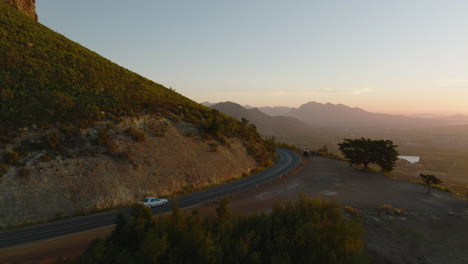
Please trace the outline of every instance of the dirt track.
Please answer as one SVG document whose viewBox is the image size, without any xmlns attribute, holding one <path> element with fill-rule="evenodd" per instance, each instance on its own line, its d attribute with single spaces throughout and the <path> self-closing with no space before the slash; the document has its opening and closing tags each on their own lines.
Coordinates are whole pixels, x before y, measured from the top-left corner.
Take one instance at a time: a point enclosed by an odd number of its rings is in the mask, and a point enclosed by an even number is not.
<svg viewBox="0 0 468 264">
<path fill-rule="evenodd" d="M 455 198 L 452 194 L 433 189 L 432 194 L 427 194 L 425 186 L 390 178 L 378 173 L 366 172 L 348 167 L 346 163 L 321 157 L 312 157 L 307 159 L 299 172 L 283 180 L 256 190 L 251 191 L 231 200 L 230 206 L 236 215 L 245 215 L 260 211 L 268 211 L 275 201 L 296 200 L 298 193 L 302 192 L 310 196 L 335 199 L 343 205 L 350 205 L 360 210 L 374 212 L 378 206 L 386 204 L 407 210 L 410 215 L 400 216 L 394 214 L 372 215 L 362 215 L 366 231 L 365 238 L 368 250 L 374 258 L 374 263 L 468 263 L 468 216 L 450 216 L 449 213 L 468 215 L 468 201 Z M 195 208 L 205 215 L 214 215 L 214 206 L 203 206 Z M 37 256 L 52 258 L 51 254 L 36 252 Z M 75 235 L 85 237 L 89 240 L 93 237 L 92 233 Z M 73 242 L 77 238 L 69 237 L 69 241 Z M 66 256 L 68 252 L 62 252 L 61 256 Z"/>
</svg>

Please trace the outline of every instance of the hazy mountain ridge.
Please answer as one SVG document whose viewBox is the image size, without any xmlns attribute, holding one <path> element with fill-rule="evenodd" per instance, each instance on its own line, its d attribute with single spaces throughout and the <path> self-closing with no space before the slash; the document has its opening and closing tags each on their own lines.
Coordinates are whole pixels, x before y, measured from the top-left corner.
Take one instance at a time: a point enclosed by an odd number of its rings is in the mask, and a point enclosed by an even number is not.
<svg viewBox="0 0 468 264">
<path fill-rule="evenodd" d="M 392 127 L 397 127 L 434 126 L 464 123 L 468 122 L 468 115 L 463 115 L 439 116 L 431 114 L 417 115 L 407 115 L 387 114 L 371 112 L 365 110 L 357 107 L 350 107 L 343 104 L 321 103 L 312 101 L 302 105 L 297 108 L 281 106 L 259 107 L 259 110 L 271 116 L 289 116 L 294 117 L 310 125 L 328 127 L 379 127 L 383 126 Z"/>
<path fill-rule="evenodd" d="M 357 107 L 351 107 L 343 104 L 321 103 L 312 101 L 301 105 L 297 108 L 284 106 L 273 106 L 255 107 L 248 105 L 243 106 L 236 104 L 238 112 L 256 109 L 265 114 L 272 117 L 286 116 L 290 117 L 314 127 L 337 127 L 348 128 L 371 127 L 408 128 L 421 127 L 428 127 L 464 124 L 468 123 L 468 115 L 459 114 L 447 116 L 442 116 L 428 113 L 416 115 L 388 114 L 371 112 Z M 225 103 L 217 103 L 203 102 L 202 104 L 209 107 L 219 104 Z M 224 109 L 231 115 L 239 119 L 235 112 L 230 112 L 235 109 Z M 239 106 L 245 108 L 242 110 L 238 109 Z M 252 111 L 249 115 L 253 115 Z M 258 113 L 254 114 L 258 117 Z"/>
<path fill-rule="evenodd" d="M 268 106 L 264 106 L 266 107 L 258 107 L 259 110 L 271 116 L 285 116 L 288 112 L 292 110 L 293 108 L 285 106 L 272 106 L 274 107 Z"/>
<path fill-rule="evenodd" d="M 330 104 L 332 103 L 323 104 L 315 102 L 309 102 L 298 107 L 300 108 L 290 110 L 286 115 L 295 117 L 309 124 L 330 127 L 377 127 L 382 126 L 395 127 L 420 126 L 429 125 L 432 123 L 426 119 L 407 117 L 408 116 L 375 113 L 369 112 L 359 108 L 354 108 L 341 104 Z"/>
<path fill-rule="evenodd" d="M 231 116 L 239 120 L 243 118 L 247 119 L 250 123 L 255 124 L 260 134 L 267 137 L 275 136 L 278 140 L 283 140 L 286 138 L 301 138 L 307 136 L 314 128 L 293 117 L 283 116 L 270 116 L 262 112 L 257 108 L 247 109 L 240 105 L 232 102 L 223 102 L 211 106 L 211 107 Z"/>
<path fill-rule="evenodd" d="M 459 124 L 468 124 L 468 115 L 458 114 L 454 115 L 452 115 L 444 117 L 440 117 L 434 118 L 436 120 L 446 124 L 446 125 Z"/>
</svg>

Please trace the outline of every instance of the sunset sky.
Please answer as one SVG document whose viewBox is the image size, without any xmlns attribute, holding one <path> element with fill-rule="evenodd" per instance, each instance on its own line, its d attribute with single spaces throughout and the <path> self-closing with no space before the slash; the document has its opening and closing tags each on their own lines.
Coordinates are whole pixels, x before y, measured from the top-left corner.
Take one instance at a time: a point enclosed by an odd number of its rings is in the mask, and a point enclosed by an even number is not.
<svg viewBox="0 0 468 264">
<path fill-rule="evenodd" d="M 468 0 L 391 0 L 291 1 L 267 0 L 163 0 L 130 1 L 126 0 L 46 0 L 36 2 L 39 22 L 123 66 L 199 102 L 231 101 L 254 106 L 298 106 L 309 101 L 340 103 L 376 112 L 395 113 L 468 113 Z"/>
</svg>

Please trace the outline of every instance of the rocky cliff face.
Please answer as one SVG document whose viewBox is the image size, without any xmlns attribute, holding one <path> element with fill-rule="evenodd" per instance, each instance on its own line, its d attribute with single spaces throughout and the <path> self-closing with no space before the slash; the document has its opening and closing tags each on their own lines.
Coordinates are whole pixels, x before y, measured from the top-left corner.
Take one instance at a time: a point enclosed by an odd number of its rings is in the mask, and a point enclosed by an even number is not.
<svg viewBox="0 0 468 264">
<path fill-rule="evenodd" d="M 160 118 L 146 116 L 139 118 L 129 118 L 112 127 L 103 123 L 90 128 L 71 131 L 66 127 L 61 128 L 63 132 L 36 129 L 28 131 L 0 150 L 0 157 L 5 156 L 4 151 L 18 151 L 22 156 L 16 164 L 9 167 L 1 177 L 2 166 L 0 161 L 0 227 L 47 220 L 52 218 L 91 212 L 97 210 L 130 204 L 140 200 L 146 196 L 158 196 L 167 197 L 208 187 L 248 174 L 259 165 L 249 154 L 239 139 L 231 139 L 225 144 L 198 136 L 199 132 L 194 125 L 180 121 L 176 122 Z M 45 140 L 44 135 L 57 135 L 54 145 L 55 150 L 36 148 Z M 135 140 L 126 132 L 130 128 L 137 128 L 145 137 Z M 106 146 L 96 145 L 91 142 L 105 142 Z"/>
<path fill-rule="evenodd" d="M 35 2 L 35 0 L 2 0 L 9 4 L 15 7 L 20 11 L 26 15 L 37 21 L 38 21 L 38 17 L 36 13 Z"/>
</svg>

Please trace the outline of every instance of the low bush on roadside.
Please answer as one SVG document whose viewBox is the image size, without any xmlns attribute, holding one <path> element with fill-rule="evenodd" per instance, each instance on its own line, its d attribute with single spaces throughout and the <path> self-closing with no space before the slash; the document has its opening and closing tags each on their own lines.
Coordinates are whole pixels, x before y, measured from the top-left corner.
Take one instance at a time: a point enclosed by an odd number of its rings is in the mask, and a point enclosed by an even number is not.
<svg viewBox="0 0 468 264">
<path fill-rule="evenodd" d="M 6 164 L 11 165 L 16 165 L 19 161 L 20 156 L 19 155 L 17 152 L 8 152 L 4 154 L 4 159 L 6 163 Z"/>
<path fill-rule="evenodd" d="M 0 177 L 2 176 L 7 172 L 9 167 L 5 164 L 0 164 Z"/>
<path fill-rule="evenodd" d="M 386 213 L 386 214 L 393 213 L 399 215 L 406 215 L 407 213 L 408 212 L 404 209 L 395 207 L 391 205 L 380 205 L 377 209 L 379 213 L 379 214 Z"/>
<path fill-rule="evenodd" d="M 351 206 L 348 205 L 344 207 L 344 210 L 349 213 L 355 215 L 360 215 L 362 214 L 361 211 L 360 211 L 357 209 Z"/>
</svg>

